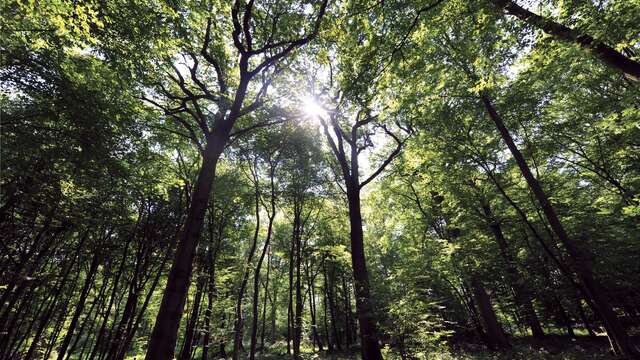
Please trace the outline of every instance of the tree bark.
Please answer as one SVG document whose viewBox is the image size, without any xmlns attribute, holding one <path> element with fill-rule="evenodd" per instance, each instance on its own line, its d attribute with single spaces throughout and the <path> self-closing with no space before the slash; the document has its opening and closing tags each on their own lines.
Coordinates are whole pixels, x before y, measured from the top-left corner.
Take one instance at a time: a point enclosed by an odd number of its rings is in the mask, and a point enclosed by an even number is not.
<svg viewBox="0 0 640 360">
<path fill-rule="evenodd" d="M 58 360 L 63 360 L 68 347 L 70 343 L 81 314 L 84 309 L 84 305 L 90 290 L 93 284 L 93 278 L 99 265 L 99 254 L 96 252 L 93 257 L 86 276 L 85 281 L 75 308 L 73 316 L 71 321 L 67 328 L 63 341 L 58 351 Z"/>
<path fill-rule="evenodd" d="M 377 330 L 373 310 L 370 299 L 370 289 L 364 251 L 362 220 L 360 205 L 360 192 L 357 184 L 348 184 L 347 187 L 351 236 L 351 257 L 353 266 L 354 280 L 354 287 L 356 298 L 356 306 L 360 328 L 360 335 L 363 358 L 374 360 L 383 360 L 378 342 Z"/>
<path fill-rule="evenodd" d="M 183 230 L 168 277 L 161 304 L 150 339 L 145 360 L 168 360 L 173 359 L 176 345 L 178 328 L 182 314 L 190 280 L 197 244 L 202 230 L 204 218 L 210 195 L 217 162 L 226 142 L 226 137 L 222 138 L 211 136 L 204 151 L 202 164 L 193 193 L 188 214 L 184 225 Z"/>
<path fill-rule="evenodd" d="M 480 280 L 480 276 L 478 274 L 474 274 L 471 279 L 471 283 L 473 290 L 474 297 L 478 306 L 480 314 L 484 323 L 486 332 L 490 345 L 494 350 L 510 348 L 510 345 L 498 320 L 491 304 L 489 297 Z"/>
<path fill-rule="evenodd" d="M 509 14 L 514 16 L 539 29 L 551 35 L 558 40 L 567 42 L 578 45 L 586 49 L 603 62 L 610 67 L 623 73 L 630 79 L 634 81 L 640 81 L 640 63 L 629 58 L 602 42 L 595 39 L 591 36 L 534 13 L 520 6 L 513 1 L 507 0 L 491 0 L 497 7 L 502 8 Z"/>
</svg>

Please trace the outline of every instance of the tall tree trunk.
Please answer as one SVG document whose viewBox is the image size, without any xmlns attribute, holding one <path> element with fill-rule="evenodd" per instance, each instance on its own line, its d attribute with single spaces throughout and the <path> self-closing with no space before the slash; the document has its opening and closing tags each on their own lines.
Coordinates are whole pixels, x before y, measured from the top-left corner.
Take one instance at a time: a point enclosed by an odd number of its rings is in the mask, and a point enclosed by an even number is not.
<svg viewBox="0 0 640 360">
<path fill-rule="evenodd" d="M 127 238 L 121 259 L 119 266 L 114 279 L 112 288 L 107 307 L 104 312 L 103 319 L 98 335 L 95 342 L 94 347 L 89 357 L 90 360 L 93 360 L 98 353 L 101 352 L 102 343 L 110 313 L 116 298 L 120 278 L 123 274 L 129 247 L 130 244 L 134 236 Z"/>
<path fill-rule="evenodd" d="M 611 341 L 617 349 L 621 356 L 639 357 L 640 353 L 632 343 L 609 302 L 600 284 L 594 277 L 590 261 L 585 254 L 568 235 L 558 217 L 553 206 L 539 183 L 532 173 L 522 154 L 517 147 L 503 121 L 492 104 L 488 95 L 483 93 L 481 98 L 486 110 L 498 129 L 503 140 L 507 145 L 530 188 L 540 205 L 553 231 L 564 246 L 571 260 L 572 266 L 592 301 L 595 310 L 600 316 L 604 323 Z"/>
<path fill-rule="evenodd" d="M 196 287 L 196 292 L 193 307 L 190 318 L 185 330 L 184 340 L 182 349 L 179 360 L 191 360 L 191 352 L 193 344 L 195 331 L 197 323 L 199 316 L 200 306 L 203 293 L 204 283 L 202 279 L 198 279 Z"/>
<path fill-rule="evenodd" d="M 611 47 L 587 34 L 571 28 L 547 18 L 541 16 L 523 8 L 513 1 L 507 0 L 491 0 L 495 5 L 503 9 L 508 13 L 549 34 L 559 40 L 578 45 L 586 49 L 607 65 L 627 75 L 629 79 L 636 81 L 640 81 L 640 63 L 637 62 L 625 56 Z"/>
<path fill-rule="evenodd" d="M 78 271 L 73 281 L 73 285 L 66 300 L 61 303 L 60 310 L 57 318 L 54 320 L 55 322 L 54 328 L 48 342 L 47 348 L 44 354 L 43 359 L 49 359 L 51 353 L 55 347 L 58 338 L 66 321 L 68 315 L 69 305 L 77 288 L 80 271 Z"/>
<path fill-rule="evenodd" d="M 213 307 L 214 295 L 214 288 L 213 279 L 210 275 L 208 286 L 207 297 L 207 307 L 205 311 L 205 321 L 204 330 L 203 347 L 201 360 L 208 360 L 210 344 L 211 334 L 211 319 Z"/>
<path fill-rule="evenodd" d="M 54 232 L 38 252 L 35 259 L 28 264 L 18 266 L 24 270 L 25 275 L 14 277 L 7 286 L 0 301 L 3 307 L 4 311 L 0 316 L 0 349 L 5 348 L 13 329 L 6 325 L 14 322 L 8 322 L 9 316 L 16 303 L 22 298 L 24 293 L 30 286 L 30 282 L 24 279 L 32 278 L 35 272 L 41 265 L 42 261 L 47 259 L 47 258 L 61 242 L 56 241 L 56 238 L 66 230 L 64 227 L 58 227 Z M 45 230 L 43 229 L 38 237 L 39 238 L 44 235 Z M 84 233 L 83 238 L 88 237 L 88 232 Z M 17 286 L 13 292 L 10 290 Z"/>
<path fill-rule="evenodd" d="M 206 210 L 209 200 L 217 162 L 226 142 L 226 136 L 222 138 L 213 134 L 209 138 L 203 156 L 202 164 L 192 196 L 188 213 L 167 281 L 159 311 L 157 316 L 147 349 L 145 360 L 168 360 L 173 359 L 176 345 L 178 328 L 183 310 L 193 266 L 193 262 L 198 242 L 202 229 Z"/>
<path fill-rule="evenodd" d="M 273 294 L 273 295 L 271 299 L 271 325 L 270 338 L 272 342 L 275 340 L 276 336 L 276 324 L 277 312 L 276 314 L 277 306 L 277 301 L 278 289 L 279 281 L 276 279 L 274 279 Z"/>
<path fill-rule="evenodd" d="M 329 334 L 328 319 L 327 312 L 328 302 L 327 300 L 328 296 L 327 287 L 327 283 L 326 268 L 324 262 L 324 258 L 322 262 L 323 270 L 323 309 L 323 319 L 325 336 L 327 343 L 327 349 L 329 352 L 333 351 L 333 345 Z"/>
<path fill-rule="evenodd" d="M 271 206 L 271 211 L 269 214 L 268 219 L 267 236 L 264 244 L 254 272 L 253 295 L 252 303 L 253 319 L 251 330 L 250 359 L 254 360 L 257 346 L 257 336 L 259 316 L 258 310 L 260 290 L 260 273 L 265 256 L 271 240 L 273 224 L 275 217 L 275 201 L 272 189 Z M 263 324 L 266 319 L 263 318 Z"/>
<path fill-rule="evenodd" d="M 85 332 L 86 325 L 91 322 L 91 316 L 95 310 L 97 311 L 96 305 L 101 301 L 108 286 L 108 279 L 103 275 L 102 283 L 98 291 L 98 294 L 94 297 L 90 307 L 79 329 L 78 330 L 78 334 L 68 350 L 68 351 L 64 359 L 68 359 L 74 352 L 80 339 Z M 85 336 L 88 340 L 89 335 Z M 88 332 L 85 334 L 89 334 L 92 332 Z"/>
<path fill-rule="evenodd" d="M 300 351 L 302 328 L 302 313 L 303 309 L 301 275 L 301 248 L 302 244 L 301 237 L 301 219 L 302 205 L 298 204 L 299 209 L 294 216 L 294 232 L 293 236 L 295 244 L 295 302 L 294 325 L 294 332 L 293 345 L 294 359 L 300 359 Z"/>
<path fill-rule="evenodd" d="M 489 342 L 494 349 L 501 349 L 510 348 L 510 345 L 506 337 L 502 328 L 497 319 L 495 312 L 492 307 L 490 299 L 480 280 L 480 275 L 474 274 L 471 279 L 471 283 L 475 300 L 478 306 L 480 314 L 483 320 Z"/>
<path fill-rule="evenodd" d="M 325 277 L 325 283 L 327 287 L 325 290 L 328 297 L 329 307 L 331 319 L 331 322 L 335 344 L 338 350 L 342 350 L 341 342 L 341 338 L 338 332 L 337 307 L 335 302 L 334 293 L 334 283 L 336 282 L 331 280 L 336 276 L 328 276 L 329 282 L 327 282 Z M 325 271 L 326 274 L 326 268 Z"/>
<path fill-rule="evenodd" d="M 253 178 L 255 189 L 255 214 L 256 220 L 255 229 L 250 249 L 244 267 L 243 275 L 238 293 L 238 297 L 236 302 L 234 330 L 233 357 L 234 360 L 238 360 L 240 357 L 240 352 L 242 347 L 244 323 L 242 309 L 243 299 L 245 295 L 247 285 L 251 270 L 251 265 L 256 250 L 260 227 L 260 202 L 259 181 L 256 170 L 253 174 Z"/>
<path fill-rule="evenodd" d="M 294 284 L 293 280 L 294 272 L 294 266 L 295 242 L 292 238 L 289 254 L 288 292 L 288 298 L 287 321 L 287 353 L 291 355 L 291 343 L 293 335 L 293 315 L 294 317 L 293 308 L 293 290 Z"/>
<path fill-rule="evenodd" d="M 269 296 L 268 289 L 270 277 L 271 265 L 272 261 L 271 248 L 270 246 L 268 251 L 267 266 L 267 270 L 264 287 L 264 296 L 262 310 L 262 319 L 260 341 L 260 349 L 263 350 L 265 346 L 265 335 L 267 318 L 266 316 L 267 312 L 267 308 Z"/>
<path fill-rule="evenodd" d="M 137 305 L 140 289 L 138 289 L 137 281 L 139 265 L 139 260 L 133 273 L 129 286 L 127 298 L 125 302 L 125 306 L 120 320 L 116 328 L 115 335 L 111 338 L 109 350 L 107 357 L 107 359 L 116 359 L 121 347 L 125 341 L 124 337 L 126 336 L 125 331 L 132 317 L 134 316 Z"/>
<path fill-rule="evenodd" d="M 349 294 L 349 290 L 347 284 L 345 276 L 341 276 L 342 280 L 343 290 L 344 305 L 345 311 L 345 332 L 346 348 L 348 349 L 351 345 L 353 341 L 352 337 L 351 326 L 351 306 Z"/>
<path fill-rule="evenodd" d="M 364 250 L 362 220 L 360 205 L 360 193 L 358 184 L 351 183 L 347 183 L 347 187 L 349 210 L 349 217 L 351 234 L 351 255 L 354 277 L 354 287 L 356 298 L 356 306 L 360 328 L 360 334 L 363 358 L 374 360 L 382 360 L 378 339 L 377 330 L 370 298 L 370 288 Z"/>
<path fill-rule="evenodd" d="M 63 360 L 68 347 L 70 343 L 81 314 L 84 309 L 84 305 L 90 290 L 93 284 L 93 279 L 99 264 L 99 254 L 96 252 L 93 257 L 87 273 L 83 287 L 81 291 L 80 296 L 76 305 L 72 319 L 66 330 L 66 334 L 58 351 L 58 360 Z"/>
<path fill-rule="evenodd" d="M 323 351 L 323 344 L 320 337 L 317 327 L 317 315 L 315 299 L 315 293 L 314 278 L 311 273 L 311 266 L 308 266 L 308 285 L 309 301 L 310 313 L 312 322 L 311 324 L 312 330 L 312 334 L 314 342 L 318 344 L 319 351 Z"/>
<path fill-rule="evenodd" d="M 50 320 L 65 286 L 72 269 L 75 265 L 76 260 L 79 255 L 79 252 L 83 245 L 84 241 L 84 239 L 78 247 L 78 250 L 69 261 L 69 264 L 64 271 L 62 278 L 56 287 L 52 296 L 52 299 L 47 309 L 41 318 L 40 323 L 31 341 L 31 344 L 24 358 L 26 360 L 31 360 L 33 357 L 40 341 L 40 338 Z"/>
<path fill-rule="evenodd" d="M 532 297 L 530 292 L 526 287 L 520 273 L 510 252 L 499 221 L 494 216 L 489 204 L 485 202 L 481 205 L 485 216 L 489 222 L 489 227 L 494 236 L 500 250 L 501 257 L 505 263 L 507 272 L 507 278 L 515 293 L 515 301 L 521 312 L 524 316 L 525 322 L 532 332 L 533 336 L 539 338 L 543 337 L 544 333 L 532 303 Z"/>
</svg>

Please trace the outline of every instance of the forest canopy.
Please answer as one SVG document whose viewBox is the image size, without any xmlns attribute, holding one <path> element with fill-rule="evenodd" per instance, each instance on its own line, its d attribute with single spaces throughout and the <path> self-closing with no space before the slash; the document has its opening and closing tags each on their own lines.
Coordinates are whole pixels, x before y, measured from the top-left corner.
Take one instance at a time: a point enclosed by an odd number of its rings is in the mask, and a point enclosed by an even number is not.
<svg viewBox="0 0 640 360">
<path fill-rule="evenodd" d="M 126 0 L 5 0 L 0 6 L 0 359 L 108 360 L 277 359 L 640 359 L 640 0 L 540 0 L 279 0 Z"/>
</svg>

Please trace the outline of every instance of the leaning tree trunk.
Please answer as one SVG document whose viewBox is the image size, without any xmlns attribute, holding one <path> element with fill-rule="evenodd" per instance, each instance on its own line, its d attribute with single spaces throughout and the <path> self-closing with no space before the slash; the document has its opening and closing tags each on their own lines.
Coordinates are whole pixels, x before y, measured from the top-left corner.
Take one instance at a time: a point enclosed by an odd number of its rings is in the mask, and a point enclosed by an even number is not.
<svg viewBox="0 0 640 360">
<path fill-rule="evenodd" d="M 491 304 L 490 299 L 480 280 L 479 275 L 474 274 L 471 279 L 471 283 L 475 300 L 478 306 L 480 314 L 485 325 L 486 333 L 490 346 L 496 349 L 501 349 L 510 348 L 510 345 L 500 324 L 497 319 L 495 312 Z"/>
<path fill-rule="evenodd" d="M 178 245 L 168 278 L 162 301 L 150 339 L 145 360 L 166 360 L 173 359 L 176 345 L 178 328 L 183 311 L 192 270 L 192 265 L 197 245 L 202 229 L 206 208 L 208 204 L 217 162 L 225 144 L 223 140 L 212 136 L 204 150 L 202 164 L 193 193 L 188 214 L 184 226 L 181 239 Z"/>
<path fill-rule="evenodd" d="M 599 59 L 612 68 L 622 72 L 630 79 L 636 81 L 640 81 L 640 64 L 624 55 L 601 41 L 595 39 L 591 36 L 534 13 L 520 6 L 513 1 L 507 0 L 491 0 L 495 5 L 505 10 L 506 12 L 551 35 L 556 39 L 578 45 L 586 49 Z"/>
<path fill-rule="evenodd" d="M 515 293 L 515 301 L 524 316 L 525 321 L 527 325 L 531 330 L 534 337 L 539 338 L 543 337 L 544 333 L 532 303 L 532 297 L 530 291 L 524 286 L 522 277 L 510 252 L 500 224 L 494 216 L 489 203 L 483 203 L 482 207 L 484 214 L 489 222 L 489 227 L 498 245 L 502 259 L 505 263 L 507 272 L 507 278 Z"/>
<path fill-rule="evenodd" d="M 93 256 L 88 272 L 86 274 L 85 282 L 81 291 L 80 296 L 76 305 L 72 319 L 66 331 L 66 335 L 64 336 L 63 341 L 58 351 L 58 360 L 63 360 L 68 347 L 70 343 L 81 314 L 84 309 L 86 299 L 93 284 L 93 278 L 98 267 L 99 261 L 98 262 L 99 256 L 97 252 Z"/>
<path fill-rule="evenodd" d="M 55 289 L 49 306 L 41 318 L 41 320 L 37 329 L 31 340 L 31 344 L 24 358 L 24 359 L 29 360 L 33 358 L 35 352 L 41 337 L 58 303 L 58 301 L 65 287 L 72 269 L 75 265 L 76 261 L 80 254 L 79 254 L 84 244 L 86 237 L 85 237 L 78 246 L 77 252 L 73 254 L 68 266 L 64 271 L 62 278 Z"/>
<path fill-rule="evenodd" d="M 502 119 L 493 106 L 487 94 L 483 93 L 481 98 L 486 110 L 498 129 L 503 140 L 507 145 L 530 188 L 541 207 L 553 231 L 565 247 L 570 259 L 572 267 L 583 285 L 586 292 L 591 299 L 590 304 L 594 307 L 593 311 L 599 314 L 605 326 L 608 335 L 617 352 L 624 356 L 633 357 L 639 357 L 640 353 L 631 342 L 629 337 L 609 302 L 600 284 L 594 277 L 590 260 L 566 232 L 549 199 L 539 183 L 532 173 L 522 154 L 517 147 L 512 138 Z"/>
</svg>

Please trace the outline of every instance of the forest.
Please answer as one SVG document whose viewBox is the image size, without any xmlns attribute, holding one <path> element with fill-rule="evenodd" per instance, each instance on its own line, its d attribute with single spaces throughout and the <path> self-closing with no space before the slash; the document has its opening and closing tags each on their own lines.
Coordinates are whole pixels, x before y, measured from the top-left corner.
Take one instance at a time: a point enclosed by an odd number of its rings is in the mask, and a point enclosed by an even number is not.
<svg viewBox="0 0 640 360">
<path fill-rule="evenodd" d="M 545 359 L 640 359 L 640 0 L 4 0 L 0 5 L 0 360 L 25 360 L 402 359 L 470 360 Z"/>
</svg>

